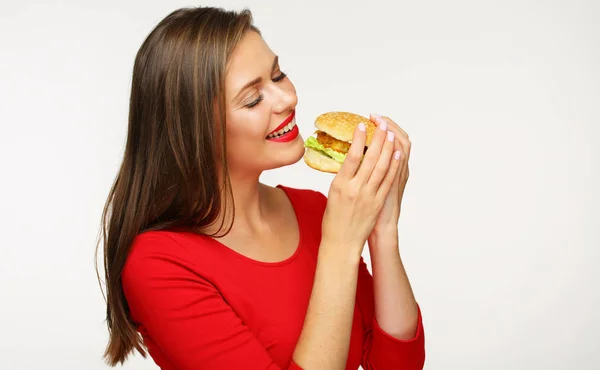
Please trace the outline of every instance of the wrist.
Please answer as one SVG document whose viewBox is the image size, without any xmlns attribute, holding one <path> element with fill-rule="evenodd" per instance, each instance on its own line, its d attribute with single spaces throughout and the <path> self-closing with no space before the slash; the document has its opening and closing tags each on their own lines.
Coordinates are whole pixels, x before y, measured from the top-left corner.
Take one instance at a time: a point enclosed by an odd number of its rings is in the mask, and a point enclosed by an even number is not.
<svg viewBox="0 0 600 370">
<path fill-rule="evenodd" d="M 386 227 L 374 229 L 370 235 L 368 241 L 370 247 L 387 248 L 397 248 L 399 243 L 399 235 L 397 225 L 392 227 Z"/>
<path fill-rule="evenodd" d="M 319 260 L 328 260 L 335 261 L 334 263 L 346 265 L 352 267 L 357 267 L 360 261 L 362 255 L 362 251 L 364 247 L 364 243 L 362 244 L 354 242 L 352 243 L 349 242 L 335 241 L 327 239 L 322 239 L 319 248 Z"/>
</svg>

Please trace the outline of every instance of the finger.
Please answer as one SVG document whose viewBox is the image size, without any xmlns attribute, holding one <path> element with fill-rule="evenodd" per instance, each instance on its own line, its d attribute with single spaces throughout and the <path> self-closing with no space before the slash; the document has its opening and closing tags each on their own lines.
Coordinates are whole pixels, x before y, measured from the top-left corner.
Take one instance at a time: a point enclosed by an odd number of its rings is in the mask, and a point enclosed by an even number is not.
<svg viewBox="0 0 600 370">
<path fill-rule="evenodd" d="M 376 114 L 370 114 L 371 121 L 372 121 L 378 125 L 381 121 L 386 121 L 388 125 L 388 130 L 393 130 L 397 134 L 399 134 L 399 137 L 403 136 L 408 139 L 409 137 L 407 133 L 396 123 L 391 119 L 389 117 L 383 116 Z"/>
<path fill-rule="evenodd" d="M 397 176 L 401 164 L 401 160 L 402 156 L 401 151 L 396 150 L 390 163 L 388 171 L 386 173 L 384 178 L 376 192 L 376 197 L 381 200 L 386 198 Z"/>
<path fill-rule="evenodd" d="M 408 162 L 410 155 L 410 144 L 403 141 L 399 146 L 398 150 L 401 152 L 400 164 L 400 168 L 399 173 L 401 172 Z M 407 139 L 402 139 L 405 140 Z"/>
<path fill-rule="evenodd" d="M 354 134 L 352 142 L 350 148 L 337 175 L 343 178 L 350 179 L 354 177 L 360 165 L 363 156 L 364 148 L 366 140 L 366 127 L 364 123 L 360 123 L 356 128 Z"/>
<path fill-rule="evenodd" d="M 386 141 L 383 146 L 382 150 L 375 166 L 368 180 L 367 185 L 375 192 L 380 186 L 382 181 L 389 169 L 391 159 L 394 152 L 395 141 L 394 138 L 394 133 L 388 130 L 387 134 Z"/>
<path fill-rule="evenodd" d="M 363 184 L 367 182 L 380 156 L 387 134 L 387 124 L 384 123 L 378 126 L 373 135 L 369 146 L 364 156 L 362 163 L 359 168 L 356 177 L 359 182 Z"/>
<path fill-rule="evenodd" d="M 401 154 L 400 165 L 400 167 L 397 174 L 397 179 L 399 185 L 401 181 L 405 175 L 408 171 L 408 159 L 407 155 L 404 151 L 400 150 Z"/>
<path fill-rule="evenodd" d="M 408 167 L 409 161 L 403 152 L 400 161 L 400 167 L 393 185 L 392 190 L 398 192 L 400 196 L 399 201 L 400 201 L 406 185 L 409 174 L 409 165 Z"/>
<path fill-rule="evenodd" d="M 396 152 L 397 150 L 400 154 L 400 160 L 399 169 L 397 172 L 392 185 L 392 189 L 398 189 L 400 184 L 400 180 L 403 167 L 402 160 L 404 158 L 402 155 L 402 151 L 399 149 L 398 149 L 394 151 Z"/>
<path fill-rule="evenodd" d="M 407 133 L 392 120 L 390 118 L 382 116 L 375 114 L 371 114 L 370 118 L 377 126 L 383 122 L 387 122 L 387 129 L 394 132 L 396 139 L 398 143 L 403 149 L 408 158 L 410 158 L 410 151 L 411 143 Z"/>
</svg>

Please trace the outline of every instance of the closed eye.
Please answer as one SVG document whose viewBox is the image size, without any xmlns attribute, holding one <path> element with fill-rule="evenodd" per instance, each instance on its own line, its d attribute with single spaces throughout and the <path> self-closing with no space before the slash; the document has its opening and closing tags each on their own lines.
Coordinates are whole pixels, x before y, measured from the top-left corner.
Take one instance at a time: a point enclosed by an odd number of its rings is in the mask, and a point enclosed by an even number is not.
<svg viewBox="0 0 600 370">
<path fill-rule="evenodd" d="M 284 79 L 287 75 L 283 72 L 281 72 L 280 75 L 272 79 L 273 82 L 279 82 Z"/>
<path fill-rule="evenodd" d="M 265 97 L 261 94 L 260 93 L 256 100 L 253 101 L 248 104 L 245 105 L 245 107 L 250 108 L 252 108 L 259 104 L 264 98 Z M 287 77 L 288 76 L 284 72 L 280 72 L 280 75 L 276 76 L 277 77 L 272 78 L 272 81 L 276 83 L 281 81 Z"/>
</svg>

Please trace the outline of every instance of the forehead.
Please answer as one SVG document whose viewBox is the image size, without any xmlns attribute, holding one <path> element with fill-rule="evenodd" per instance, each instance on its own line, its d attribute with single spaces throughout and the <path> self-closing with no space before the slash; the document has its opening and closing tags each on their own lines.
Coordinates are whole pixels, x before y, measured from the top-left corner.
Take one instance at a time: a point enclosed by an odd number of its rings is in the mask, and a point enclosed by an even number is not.
<svg viewBox="0 0 600 370">
<path fill-rule="evenodd" d="M 234 49 L 227 66 L 227 80 L 235 85 L 235 81 L 239 78 L 245 79 L 243 81 L 239 81 L 242 85 L 252 79 L 264 75 L 265 71 L 269 74 L 275 55 L 260 35 L 253 31 L 248 31 Z"/>
</svg>

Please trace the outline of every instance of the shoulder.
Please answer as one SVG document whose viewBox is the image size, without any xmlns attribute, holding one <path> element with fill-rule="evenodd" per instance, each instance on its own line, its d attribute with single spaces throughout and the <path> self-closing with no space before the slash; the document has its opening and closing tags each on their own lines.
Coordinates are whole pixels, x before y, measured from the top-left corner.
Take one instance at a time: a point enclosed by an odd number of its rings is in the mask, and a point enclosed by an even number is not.
<svg viewBox="0 0 600 370">
<path fill-rule="evenodd" d="M 322 193 L 318 191 L 310 189 L 295 188 L 281 185 L 276 186 L 282 189 L 287 195 L 290 199 L 294 206 L 294 208 L 311 212 L 319 211 L 323 211 L 325 209 L 327 202 L 327 197 Z"/>
<path fill-rule="evenodd" d="M 180 313 L 184 311 L 181 305 L 190 306 L 188 300 L 193 296 L 198 301 L 200 296 L 209 297 L 215 296 L 217 291 L 207 270 L 197 264 L 198 259 L 190 253 L 190 246 L 185 244 L 184 234 L 172 231 L 147 231 L 136 236 L 130 248 L 121 276 L 121 285 L 133 320 L 147 327 L 150 323 L 176 311 Z"/>
<path fill-rule="evenodd" d="M 186 248 L 178 239 L 177 232 L 165 231 L 147 231 L 137 235 L 134 239 L 131 245 L 127 260 L 127 264 L 137 264 L 143 261 L 151 258 L 160 257 L 168 259 L 177 258 L 189 258 L 189 254 Z"/>
<path fill-rule="evenodd" d="M 168 231 L 147 231 L 136 236 L 133 241 L 123 268 L 122 281 L 124 288 L 142 286 L 150 282 L 166 278 L 170 276 L 187 275 L 201 275 L 196 264 L 197 259 L 189 251 L 180 233 Z"/>
</svg>

